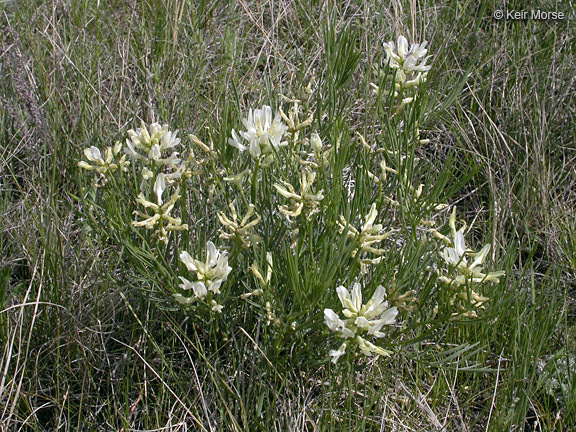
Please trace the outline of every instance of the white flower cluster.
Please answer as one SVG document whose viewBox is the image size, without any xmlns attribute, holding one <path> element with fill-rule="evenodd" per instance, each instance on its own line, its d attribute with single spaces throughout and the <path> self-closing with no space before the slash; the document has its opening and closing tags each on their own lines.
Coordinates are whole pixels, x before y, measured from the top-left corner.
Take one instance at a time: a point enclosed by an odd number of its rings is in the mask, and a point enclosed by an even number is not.
<svg viewBox="0 0 576 432">
<path fill-rule="evenodd" d="M 271 106 L 264 105 L 262 109 L 250 110 L 247 118 L 242 120 L 243 124 L 246 129 L 245 131 L 240 131 L 239 136 L 233 128 L 232 133 L 232 138 L 229 139 L 229 144 L 242 152 L 248 150 L 252 158 L 256 160 L 263 158 L 263 163 L 270 163 L 273 157 L 272 153 L 279 147 L 288 145 L 286 141 L 282 141 L 285 133 L 288 128 L 282 121 L 280 114 L 273 116 Z"/>
<path fill-rule="evenodd" d="M 92 146 L 84 150 L 84 154 L 89 163 L 85 161 L 80 161 L 77 165 L 81 168 L 101 174 L 102 177 L 105 181 L 107 176 L 113 173 L 117 170 L 126 171 L 130 161 L 126 161 L 126 157 L 124 154 L 119 158 L 117 157 L 121 149 L 121 143 L 117 142 L 113 147 L 108 147 L 104 152 L 104 156 L 102 156 L 102 152 L 96 147 Z"/>
<path fill-rule="evenodd" d="M 395 81 L 396 90 L 406 89 L 416 87 L 425 81 L 428 72 L 432 67 L 426 64 L 427 60 L 432 56 L 427 56 L 426 41 L 421 44 L 412 44 L 409 48 L 407 39 L 403 36 L 400 36 L 397 41 L 397 50 L 394 41 L 382 44 L 386 53 L 388 63 L 391 68 L 396 70 Z"/>
<path fill-rule="evenodd" d="M 182 162 L 178 157 L 178 152 L 172 151 L 168 157 L 164 153 L 170 151 L 180 144 L 181 140 L 177 137 L 178 131 L 172 132 L 168 130 L 168 125 L 161 125 L 157 123 L 152 123 L 149 127 L 142 121 L 141 128 L 134 130 L 129 130 L 128 134 L 130 138 L 126 141 L 125 153 L 134 159 L 146 159 L 151 162 L 156 166 L 164 166 L 166 165 L 176 167 Z"/>
<path fill-rule="evenodd" d="M 206 205 L 203 190 L 208 194 L 207 225 L 220 220 L 219 235 L 228 244 L 219 250 L 212 241 L 207 241 L 204 256 L 198 260 L 186 251 L 179 251 L 179 273 L 171 282 L 174 301 L 188 308 L 199 304 L 216 313 L 222 313 L 221 291 L 237 291 L 240 286 L 249 288 L 240 297 L 253 304 L 260 299 L 265 307 L 267 322 L 279 325 L 289 314 L 284 312 L 275 284 L 283 283 L 297 271 L 290 261 L 324 252 L 325 245 L 316 245 L 316 233 L 321 232 L 318 242 L 332 239 L 322 231 L 330 231 L 331 224 L 318 227 L 310 217 L 326 208 L 324 192 L 341 179 L 336 170 L 341 170 L 350 200 L 357 181 L 359 194 L 371 195 L 373 185 L 378 188 L 379 203 L 385 200 L 402 214 L 428 213 L 424 207 L 423 184 L 413 188 L 412 179 L 402 168 L 403 164 L 415 162 L 409 151 L 398 148 L 396 152 L 368 144 L 360 133 L 360 144 L 371 153 L 371 159 L 352 156 L 344 169 L 338 167 L 350 153 L 339 151 L 344 134 L 334 138 L 333 146 L 323 142 L 321 136 L 306 129 L 323 116 L 314 116 L 306 102 L 283 97 L 283 103 L 293 103 L 287 115 L 280 107 L 275 114 L 270 106 L 249 110 L 247 117 L 242 119 L 243 131 L 232 130 L 228 145 L 251 155 L 244 163 L 216 164 L 220 156 L 212 141 L 205 144 L 193 134 L 189 136 L 193 145 L 204 153 L 205 159 L 196 158 L 192 148 L 182 149 L 178 131 L 170 131 L 168 125 L 142 123 L 140 128 L 130 131 L 121 156 L 122 144 L 118 143 L 102 152 L 96 147 L 87 148 L 84 153 L 88 162 L 81 161 L 78 166 L 98 173 L 104 178 L 115 171 L 126 171 L 131 162 L 133 170 L 127 181 L 136 179 L 138 211 L 131 226 L 154 230 L 154 236 L 166 243 L 166 256 L 176 257 L 175 246 L 181 243 L 175 232 L 189 229 L 178 216 L 180 207 L 196 211 Z M 429 299 L 415 298 L 415 290 L 398 289 L 393 278 L 386 289 L 380 284 L 367 302 L 363 303 L 362 285 L 356 281 L 349 289 L 338 285 L 336 291 L 342 307 L 340 312 L 324 308 L 324 323 L 339 338 L 340 346 L 328 352 L 335 364 L 346 352 L 359 351 L 365 355 L 392 356 L 385 326 L 395 325 L 399 310 L 409 313 Z M 498 281 L 504 272 L 485 272 L 483 266 L 490 249 L 488 244 L 477 253 L 467 249 L 464 236 L 465 227 L 456 230 L 455 209 L 450 218 L 451 237 L 432 230 L 433 234 L 445 243 L 436 252 L 438 280 L 448 287 L 431 293 L 447 294 L 445 303 L 454 316 L 473 316 L 489 300 L 475 291 L 481 283 Z M 394 236 L 401 245 L 409 242 L 411 224 L 400 221 L 396 226 L 393 213 L 381 213 L 373 202 L 367 214 L 346 218 L 340 214 L 337 224 L 342 242 L 351 244 L 342 260 L 342 273 L 356 272 L 367 273 L 368 265 L 389 264 L 399 268 L 404 263 L 382 262 L 388 256 L 384 241 Z M 417 87 L 425 81 L 429 70 L 426 43 L 409 45 L 405 37 L 400 36 L 397 41 L 383 44 L 390 70 L 394 71 L 394 88 L 391 94 L 398 97 L 398 110 L 414 100 Z M 227 289 L 222 288 L 232 271 L 227 250 L 234 254 L 233 261 L 246 264 L 257 255 L 261 262 L 253 261 L 244 274 L 249 270 L 254 277 Z M 399 143 L 426 142 L 421 140 L 417 122 L 398 122 Z M 352 161 L 364 164 L 369 181 L 363 184 L 363 175 L 353 176 Z M 430 234 L 431 221 L 420 220 L 420 231 L 412 231 L 416 240 L 421 241 L 420 233 Z M 395 183 L 402 194 L 398 201 L 386 195 Z M 303 240 L 290 244 L 295 257 L 286 257 L 286 242 L 292 239 Z M 332 223 L 332 215 L 329 211 L 317 219 L 322 224 Z M 271 165 L 280 150 L 284 157 L 269 170 L 259 169 Z M 288 218 L 292 229 L 289 235 L 278 213 Z M 244 179 L 251 182 L 250 202 L 246 193 Z M 217 207 L 224 199 L 229 200 L 229 211 Z M 345 206 L 330 194 L 333 208 Z M 203 175 L 198 183 L 185 182 L 195 175 Z M 388 174 L 397 175 L 398 181 L 388 182 Z M 431 208 L 438 210 L 444 205 L 428 203 Z M 373 277 L 387 267 L 378 269 L 366 278 Z M 223 186 L 220 179 L 236 184 Z M 244 170 L 229 176 L 228 170 Z M 256 234 L 257 226 L 267 239 Z M 391 257 L 405 259 L 408 254 Z M 290 174 L 298 179 L 287 181 Z M 241 194 L 234 195 L 236 186 Z M 395 167 L 387 167 L 387 160 Z"/>
<path fill-rule="evenodd" d="M 252 240 L 255 243 L 261 243 L 261 237 L 253 232 L 253 228 L 261 221 L 261 217 L 257 214 L 255 214 L 254 205 L 250 205 L 247 212 L 244 217 L 240 220 L 233 202 L 229 206 L 231 213 L 231 217 L 229 217 L 222 212 L 218 212 L 218 218 L 223 227 L 219 230 L 220 234 L 219 237 L 226 240 L 235 240 L 240 244 L 242 248 L 246 249 L 252 245 Z M 253 215 L 254 219 L 250 220 Z"/>
<path fill-rule="evenodd" d="M 445 245 L 439 252 L 440 256 L 448 267 L 448 276 L 439 272 L 439 280 L 449 286 L 452 292 L 450 302 L 456 309 L 453 315 L 464 317 L 477 317 L 474 309 L 481 308 L 490 299 L 480 295 L 474 289 L 479 285 L 487 282 L 498 283 L 500 277 L 505 275 L 505 271 L 485 272 L 482 266 L 491 246 L 487 244 L 477 253 L 467 248 L 464 236 L 465 225 L 458 230 L 456 228 L 456 208 L 454 208 L 449 220 L 452 238 L 447 237 L 438 232 L 433 230 L 434 235 L 444 241 Z M 469 263 L 470 257 L 474 259 Z"/>
<path fill-rule="evenodd" d="M 288 217 L 296 217 L 302 214 L 307 218 L 318 211 L 320 201 L 324 198 L 322 189 L 316 193 L 311 193 L 311 188 L 317 175 L 313 172 L 305 169 L 301 172 L 300 181 L 300 193 L 298 194 L 293 186 L 287 182 L 283 182 L 284 186 L 275 183 L 274 186 L 281 195 L 291 200 L 290 205 L 285 205 L 279 206 L 279 212 Z"/>
<path fill-rule="evenodd" d="M 183 277 L 179 277 L 182 282 L 179 287 L 186 292 L 191 292 L 192 296 L 184 296 L 181 294 L 174 294 L 175 300 L 182 304 L 191 304 L 198 300 L 208 299 L 210 305 L 213 311 L 218 312 L 222 312 L 222 307 L 213 299 L 213 295 L 220 294 L 220 288 L 227 279 L 232 269 L 228 264 L 228 260 L 227 253 L 218 250 L 212 242 L 208 241 L 206 247 L 206 259 L 203 261 L 193 259 L 189 253 L 185 251 L 180 254 L 180 259 L 185 265 L 188 270 L 195 273 L 196 281 L 192 282 Z"/>
<path fill-rule="evenodd" d="M 338 224 L 340 233 L 346 233 L 348 237 L 354 241 L 356 246 L 352 256 L 355 256 L 360 252 L 371 253 L 378 256 L 378 258 L 362 258 L 361 261 L 364 264 L 376 264 L 380 262 L 385 250 L 374 246 L 376 244 L 390 237 L 392 234 L 391 232 L 383 233 L 383 224 L 374 224 L 378 213 L 375 202 L 373 203 L 368 214 L 366 215 L 364 224 L 358 229 L 349 224 L 341 214 Z"/>
<path fill-rule="evenodd" d="M 329 354 L 333 357 L 332 361 L 336 363 L 339 358 L 344 355 L 349 344 L 355 342 L 362 353 L 369 356 L 375 354 L 386 356 L 390 356 L 391 352 L 375 345 L 364 338 L 366 337 L 383 338 L 386 334 L 380 331 L 384 325 L 393 325 L 398 312 L 397 307 L 390 307 L 384 299 L 386 292 L 384 286 L 378 286 L 373 296 L 366 304 L 362 304 L 362 292 L 360 283 L 354 283 L 352 288 L 349 292 L 344 286 L 338 286 L 337 291 L 341 303 L 344 308 L 342 312 L 347 319 L 342 320 L 332 309 L 325 309 L 324 314 L 326 325 L 345 340 L 337 350 L 331 350 Z"/>
<path fill-rule="evenodd" d="M 154 229 L 158 224 L 158 228 L 155 232 L 159 239 L 165 242 L 167 241 L 167 233 L 170 231 L 180 231 L 188 229 L 188 225 L 182 223 L 181 218 L 171 216 L 171 212 L 180 197 L 179 191 L 175 190 L 173 194 L 167 202 L 163 202 L 163 194 L 166 188 L 166 179 L 167 175 L 162 173 L 158 174 L 154 183 L 153 190 L 157 202 L 152 202 L 145 197 L 141 192 L 136 201 L 146 209 L 151 210 L 153 214 L 136 211 L 134 213 L 144 220 L 138 221 L 133 221 L 132 225 L 136 227 L 143 227 L 149 229 Z"/>
</svg>

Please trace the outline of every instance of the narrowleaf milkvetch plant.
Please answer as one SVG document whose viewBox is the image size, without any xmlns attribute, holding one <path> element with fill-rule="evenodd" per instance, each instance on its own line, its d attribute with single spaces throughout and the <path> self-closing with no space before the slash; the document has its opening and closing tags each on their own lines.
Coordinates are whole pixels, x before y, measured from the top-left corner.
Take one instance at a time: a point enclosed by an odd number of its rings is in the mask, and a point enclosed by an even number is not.
<svg viewBox="0 0 576 432">
<path fill-rule="evenodd" d="M 282 96 L 282 105 L 276 110 L 267 105 L 250 110 L 242 122 L 244 130 L 230 130 L 229 146 L 251 157 L 225 160 L 212 142 L 208 145 L 193 134 L 187 144 L 166 126 L 155 123 L 129 131 L 122 155 L 119 144 L 105 150 L 103 158 L 99 149 L 90 146 L 84 153 L 89 162 L 79 161 L 79 167 L 96 172 L 104 181 L 97 184 L 101 190 L 127 186 L 138 195 L 122 202 L 126 210 L 89 219 L 99 224 L 118 216 L 134 215 L 131 220 L 116 220 L 114 225 L 129 231 L 136 250 L 141 247 L 142 229 L 151 232 L 145 245 L 156 245 L 171 278 L 163 283 L 164 294 L 195 315 L 216 313 L 226 320 L 231 302 L 248 301 L 265 326 L 299 328 L 301 332 L 313 331 L 328 338 L 326 343 L 330 346 L 331 330 L 344 340 L 338 349 L 328 352 L 334 363 L 354 344 L 363 355 L 401 355 L 401 346 L 410 340 L 409 331 L 403 331 L 402 321 L 427 322 L 410 316 L 420 309 L 437 304 L 448 295 L 451 312 L 446 316 L 475 318 L 479 309 L 485 308 L 489 299 L 477 293 L 477 285 L 487 282 L 497 283 L 504 272 L 482 272 L 489 245 L 477 254 L 466 248 L 462 231 L 455 228 L 455 208 L 449 222 L 452 239 L 433 228 L 435 213 L 447 206 L 427 202 L 422 194 L 424 184 L 416 188 L 409 173 L 414 167 L 413 137 L 419 139 L 417 102 L 419 85 L 424 82 L 428 71 L 425 43 L 409 47 L 406 38 L 399 37 L 397 51 L 393 42 L 384 45 L 398 109 L 390 123 L 398 132 L 396 148 L 373 147 L 359 134 L 357 150 L 363 159 L 335 151 L 341 143 L 330 143 L 330 133 L 321 136 L 313 119 L 323 117 L 313 112 L 313 80 L 307 85 L 306 100 Z M 416 270 L 436 279 L 436 289 L 426 291 L 427 298 L 419 298 L 420 289 L 403 289 L 393 281 L 393 289 L 388 294 L 377 278 L 379 265 L 396 274 L 397 253 L 415 247 L 419 248 L 423 263 Z M 306 256 L 318 261 L 318 254 L 335 247 L 343 260 L 330 276 L 332 287 L 311 296 L 317 300 L 312 304 L 296 291 L 292 297 L 284 291 L 305 289 L 293 267 Z M 353 285 L 350 291 L 340 285 L 336 289 L 345 317 L 344 321 L 329 306 L 334 303 L 333 287 L 345 283 Z M 323 310 L 326 329 L 316 324 L 304 329 L 293 317 L 309 323 L 319 322 Z M 378 284 L 371 299 L 363 305 L 363 289 Z M 267 256 L 265 278 L 256 262 L 261 255 Z M 348 190 L 349 201 L 345 194 L 325 194 L 331 189 Z M 383 331 L 383 326 L 393 326 L 395 340 Z M 193 214 L 208 203 L 210 211 L 198 216 Z M 417 215 L 414 225 L 405 225 L 410 214 Z M 428 273 L 426 261 L 434 262 L 435 273 Z M 201 149 L 204 159 L 197 158 L 193 148 Z M 217 236 L 223 241 L 218 249 L 213 242 Z M 436 245 L 434 238 L 440 238 L 446 245 Z M 387 347 L 377 345 L 385 338 Z M 178 271 L 182 263 L 188 272 Z M 422 317 L 437 313 L 429 310 Z M 366 214 L 366 202 L 371 202 Z M 192 258 L 204 254 L 204 259 Z"/>
<path fill-rule="evenodd" d="M 568 1 L 541 4 L 566 14 L 559 20 L 494 20 L 494 2 L 420 1 L 381 2 L 159 1 L 31 1 L 2 3 L 0 110 L 0 371 L 0 430 L 30 430 L 375 431 L 379 430 L 571 431 L 576 421 L 574 304 L 576 209 L 573 133 L 576 58 L 573 7 Z M 347 338 L 327 325 L 324 310 L 331 310 L 355 336 Z M 358 313 L 341 303 L 340 286 L 362 301 Z M 382 314 L 361 311 L 383 286 Z M 244 151 L 228 143 L 234 132 Z M 387 323 L 370 333 L 380 319 Z"/>
</svg>

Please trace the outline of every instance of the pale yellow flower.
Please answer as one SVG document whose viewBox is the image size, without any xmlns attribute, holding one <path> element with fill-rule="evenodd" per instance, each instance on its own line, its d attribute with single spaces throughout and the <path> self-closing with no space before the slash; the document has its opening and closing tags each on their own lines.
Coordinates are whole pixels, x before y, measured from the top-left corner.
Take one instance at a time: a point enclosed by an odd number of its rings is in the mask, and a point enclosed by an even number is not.
<svg viewBox="0 0 576 432">
<path fill-rule="evenodd" d="M 219 229 L 220 235 L 219 237 L 228 240 L 237 240 L 243 248 L 249 248 L 253 240 L 258 244 L 262 238 L 253 232 L 253 228 L 261 221 L 261 217 L 254 212 L 254 206 L 250 205 L 244 217 L 240 221 L 233 202 L 229 206 L 231 213 L 231 217 L 229 217 L 222 212 L 218 212 L 218 217 L 223 227 Z M 253 215 L 254 219 L 250 220 Z"/>
<path fill-rule="evenodd" d="M 246 169 L 242 171 L 242 172 L 228 176 L 223 178 L 224 180 L 225 181 L 230 182 L 241 183 L 245 178 L 250 176 L 253 172 L 249 169 Z"/>
<path fill-rule="evenodd" d="M 362 353 L 366 355 L 366 356 L 370 356 L 374 354 L 380 355 L 386 357 L 390 357 L 392 353 L 391 351 L 382 348 L 377 346 L 361 337 L 362 336 L 357 336 L 356 339 L 358 346 Z"/>
<path fill-rule="evenodd" d="M 271 280 L 273 269 L 273 260 L 271 252 L 267 252 L 266 257 L 267 266 L 266 277 L 263 277 L 257 264 L 253 263 L 249 268 L 256 278 L 260 283 L 263 288 L 269 287 Z"/>
<path fill-rule="evenodd" d="M 280 95 L 284 103 L 285 102 L 291 103 L 293 104 L 289 111 L 287 116 L 281 107 L 279 108 L 279 112 L 283 120 L 286 122 L 288 131 L 293 134 L 297 141 L 298 132 L 302 129 L 306 127 L 311 125 L 313 121 L 313 112 L 303 113 L 308 116 L 305 120 L 301 121 L 300 119 L 300 115 L 303 114 L 300 106 L 301 102 L 300 100 L 289 98 L 283 95 Z"/>
<path fill-rule="evenodd" d="M 442 240 L 447 244 L 439 253 L 442 258 L 449 267 L 456 269 L 457 275 L 451 277 L 443 277 L 442 280 L 450 284 L 461 285 L 465 285 L 469 283 L 499 282 L 499 278 L 505 275 L 505 271 L 488 272 L 484 272 L 482 265 L 491 248 L 490 244 L 486 244 L 480 251 L 476 253 L 466 247 L 464 235 L 465 226 L 457 231 L 455 226 L 456 216 L 456 208 L 453 209 L 449 222 L 453 238 L 449 238 L 433 230 L 434 235 Z M 472 263 L 469 262 L 469 258 L 473 258 Z"/>
<path fill-rule="evenodd" d="M 322 142 L 322 140 L 317 133 L 312 133 L 308 141 L 310 145 L 312 152 L 303 151 L 298 155 L 296 157 L 298 161 L 301 165 L 310 167 L 315 170 L 323 168 L 329 167 L 332 150 L 330 146 L 325 147 Z"/>
<path fill-rule="evenodd" d="M 332 358 L 332 362 L 335 363 L 337 362 L 339 358 L 345 354 L 348 343 L 347 342 L 343 342 L 337 350 L 331 350 L 330 349 L 329 354 Z"/>
<path fill-rule="evenodd" d="M 142 122 L 141 127 L 135 130 L 129 130 L 124 151 L 133 161 L 137 161 L 141 166 L 141 173 L 144 179 L 150 179 L 159 171 L 163 172 L 165 176 L 164 180 L 169 184 L 180 182 L 182 178 L 189 178 L 193 175 L 198 174 L 198 170 L 191 169 L 191 165 L 197 162 L 193 160 L 193 151 L 189 151 L 187 156 L 184 160 L 176 149 L 182 141 L 177 137 L 178 131 L 170 131 L 167 125 L 161 125 L 157 123 L 153 123 L 149 126 Z"/>
<path fill-rule="evenodd" d="M 456 207 L 449 218 L 449 224 L 451 231 L 451 238 L 433 230 L 433 234 L 444 242 L 445 246 L 439 251 L 439 255 L 447 266 L 447 275 L 440 268 L 436 270 L 439 276 L 438 280 L 446 284 L 450 290 L 450 303 L 454 308 L 453 316 L 458 318 L 465 317 L 473 318 L 477 316 L 476 309 L 484 308 L 484 304 L 490 299 L 481 295 L 475 289 L 481 284 L 487 282 L 498 283 L 500 277 L 505 275 L 505 271 L 485 272 L 482 266 L 490 250 L 490 244 L 486 245 L 477 253 L 467 248 L 464 236 L 466 225 L 456 230 Z"/>
<path fill-rule="evenodd" d="M 145 208 L 151 210 L 154 214 L 149 214 L 138 211 L 133 212 L 144 220 L 138 221 L 133 221 L 132 225 L 136 227 L 143 227 L 147 229 L 152 229 L 159 226 L 154 235 L 159 235 L 160 240 L 167 242 L 167 232 L 172 231 L 180 231 L 188 229 L 188 225 L 182 223 L 181 218 L 171 216 L 171 213 L 176 203 L 180 197 L 179 191 L 177 189 L 166 203 L 162 200 L 166 185 L 163 174 L 159 174 L 154 185 L 154 192 L 156 196 L 156 202 L 149 201 L 141 192 L 135 200 Z"/>
<path fill-rule="evenodd" d="M 281 195 L 291 200 L 290 205 L 279 206 L 280 213 L 288 217 L 296 217 L 303 214 L 307 217 L 319 211 L 318 209 L 320 201 L 324 198 L 322 189 L 316 193 L 311 193 L 311 187 L 316 177 L 316 173 L 306 170 L 302 170 L 300 178 L 300 193 L 297 193 L 291 184 L 284 182 L 284 186 L 275 183 L 274 186 Z"/>
<path fill-rule="evenodd" d="M 142 121 L 141 128 L 127 131 L 130 138 L 126 141 L 125 152 L 129 155 L 136 158 L 147 157 L 151 159 L 157 159 L 164 151 L 172 149 L 180 144 L 180 140 L 177 136 L 178 131 L 172 132 L 168 130 L 168 125 L 161 125 L 157 123 L 152 123 L 149 127 Z M 145 155 L 135 151 L 140 149 Z"/>
<path fill-rule="evenodd" d="M 385 249 L 378 248 L 373 245 L 391 237 L 392 232 L 383 232 L 383 224 L 374 224 L 378 214 L 376 204 L 373 203 L 368 214 L 366 216 L 363 224 L 358 230 L 345 220 L 344 216 L 340 216 L 340 220 L 337 224 L 341 233 L 346 233 L 349 238 L 355 241 L 356 247 L 353 252 L 352 256 L 356 256 L 360 252 L 365 252 L 380 256 L 385 253 Z M 381 258 L 369 259 L 365 258 L 361 260 L 365 263 L 378 263 Z"/>
</svg>

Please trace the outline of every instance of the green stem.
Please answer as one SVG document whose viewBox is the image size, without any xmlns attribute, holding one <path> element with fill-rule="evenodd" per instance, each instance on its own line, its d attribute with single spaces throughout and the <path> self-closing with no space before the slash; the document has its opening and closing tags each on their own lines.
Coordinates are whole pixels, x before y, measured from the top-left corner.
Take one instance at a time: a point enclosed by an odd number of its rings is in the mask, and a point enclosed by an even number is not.
<svg viewBox="0 0 576 432">
<path fill-rule="evenodd" d="M 251 200 L 252 204 L 256 204 L 257 184 L 257 177 L 260 165 L 260 161 L 258 160 L 257 159 L 256 164 L 254 170 L 252 179 L 251 192 Z"/>
</svg>

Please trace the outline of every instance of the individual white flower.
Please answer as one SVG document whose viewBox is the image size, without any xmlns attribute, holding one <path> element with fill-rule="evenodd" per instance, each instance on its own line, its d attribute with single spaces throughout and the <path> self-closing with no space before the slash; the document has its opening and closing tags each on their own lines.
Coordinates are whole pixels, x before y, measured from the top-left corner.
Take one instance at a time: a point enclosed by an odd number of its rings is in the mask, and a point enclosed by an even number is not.
<svg viewBox="0 0 576 432">
<path fill-rule="evenodd" d="M 218 304 L 215 300 L 211 300 L 210 302 L 211 310 L 214 312 L 218 313 L 222 313 L 223 307 L 223 306 Z"/>
<path fill-rule="evenodd" d="M 322 150 L 323 146 L 322 141 L 318 133 L 312 133 L 310 139 L 310 144 L 315 152 L 319 152 Z"/>
<path fill-rule="evenodd" d="M 465 258 L 466 247 L 463 233 L 461 231 L 457 231 L 454 235 L 453 243 L 455 248 L 445 247 L 440 253 L 441 257 L 449 264 L 455 266 L 462 264 L 467 266 L 466 256 Z"/>
<path fill-rule="evenodd" d="M 343 339 L 353 339 L 364 354 L 369 355 L 375 353 L 381 355 L 389 356 L 391 352 L 376 346 L 364 338 L 367 336 L 377 338 L 382 338 L 386 335 L 380 330 L 386 325 L 394 325 L 399 310 L 395 307 L 389 307 L 388 302 L 384 301 L 386 294 L 385 288 L 379 285 L 368 303 L 363 304 L 361 284 L 355 282 L 350 290 L 341 285 L 337 289 L 337 293 L 343 308 L 342 312 L 346 319 L 342 319 L 331 309 L 324 309 L 324 316 L 325 322 L 329 329 L 336 333 Z M 344 344 L 337 350 L 329 351 L 335 363 L 340 356 L 344 354 L 346 348 L 350 343 Z"/>
<path fill-rule="evenodd" d="M 156 145 L 153 145 L 148 153 L 148 158 L 151 160 L 157 161 L 160 159 L 162 155 L 160 150 L 160 146 L 158 144 L 154 144 Z"/>
<path fill-rule="evenodd" d="M 148 180 L 154 176 L 153 172 L 150 169 L 145 167 L 146 168 L 143 168 L 141 173 L 144 180 Z"/>
<path fill-rule="evenodd" d="M 208 291 L 204 282 L 198 281 L 192 282 L 183 277 L 178 277 L 183 282 L 178 286 L 182 289 L 186 291 L 190 290 L 193 292 L 194 296 L 200 299 L 204 298 L 207 295 Z"/>
<path fill-rule="evenodd" d="M 355 335 L 354 331 L 348 328 L 343 320 L 331 309 L 325 309 L 324 314 L 325 322 L 329 329 L 335 332 L 340 334 L 344 338 L 351 338 Z"/>
<path fill-rule="evenodd" d="M 91 161 L 104 164 L 105 162 L 102 157 L 101 154 L 100 150 L 96 147 L 95 146 L 91 146 L 90 148 L 85 149 L 84 153 L 85 153 L 86 158 Z"/>
<path fill-rule="evenodd" d="M 332 358 L 332 363 L 336 363 L 341 356 L 345 354 L 347 345 L 347 342 L 343 342 L 337 350 L 331 350 L 330 349 L 329 354 Z"/>
<path fill-rule="evenodd" d="M 232 137 L 232 138 L 229 139 L 228 144 L 232 146 L 243 152 L 248 148 L 242 144 L 242 137 L 237 134 L 234 128 L 231 133 Z"/>
<path fill-rule="evenodd" d="M 153 189 L 154 189 L 154 193 L 156 194 L 158 204 L 161 205 L 163 204 L 162 197 L 163 192 L 166 188 L 165 176 L 163 173 L 159 173 L 155 181 Z"/>
<path fill-rule="evenodd" d="M 377 354 L 382 356 L 389 357 L 391 356 L 392 352 L 377 346 L 361 337 L 362 336 L 357 336 L 356 339 L 358 346 L 363 354 L 370 356 L 373 354 Z"/>
<path fill-rule="evenodd" d="M 160 140 L 160 149 L 163 150 L 170 149 L 180 144 L 181 141 L 180 138 L 177 138 L 178 131 L 173 132 L 171 131 L 167 131 L 162 137 Z"/>
<path fill-rule="evenodd" d="M 184 305 L 188 305 L 193 303 L 198 299 L 195 297 L 186 297 L 179 293 L 174 293 L 176 294 L 173 294 L 174 299 L 179 303 Z"/>
<path fill-rule="evenodd" d="M 229 144 L 241 151 L 248 150 L 253 159 L 258 159 L 262 156 L 270 155 L 278 147 L 287 145 L 287 142 L 282 140 L 288 127 L 282 121 L 281 117 L 278 113 L 273 117 L 271 106 L 264 105 L 262 109 L 250 110 L 247 118 L 242 120 L 243 124 L 246 129 L 245 131 L 240 131 L 238 136 L 235 130 L 232 130 L 232 138 L 229 139 Z"/>
<path fill-rule="evenodd" d="M 349 291 L 343 286 L 336 287 L 337 293 L 341 303 L 344 308 L 344 313 L 349 319 L 352 315 L 350 314 L 357 314 L 360 310 L 362 306 L 362 298 L 361 287 L 359 283 L 354 283 L 353 288 Z"/>
</svg>

